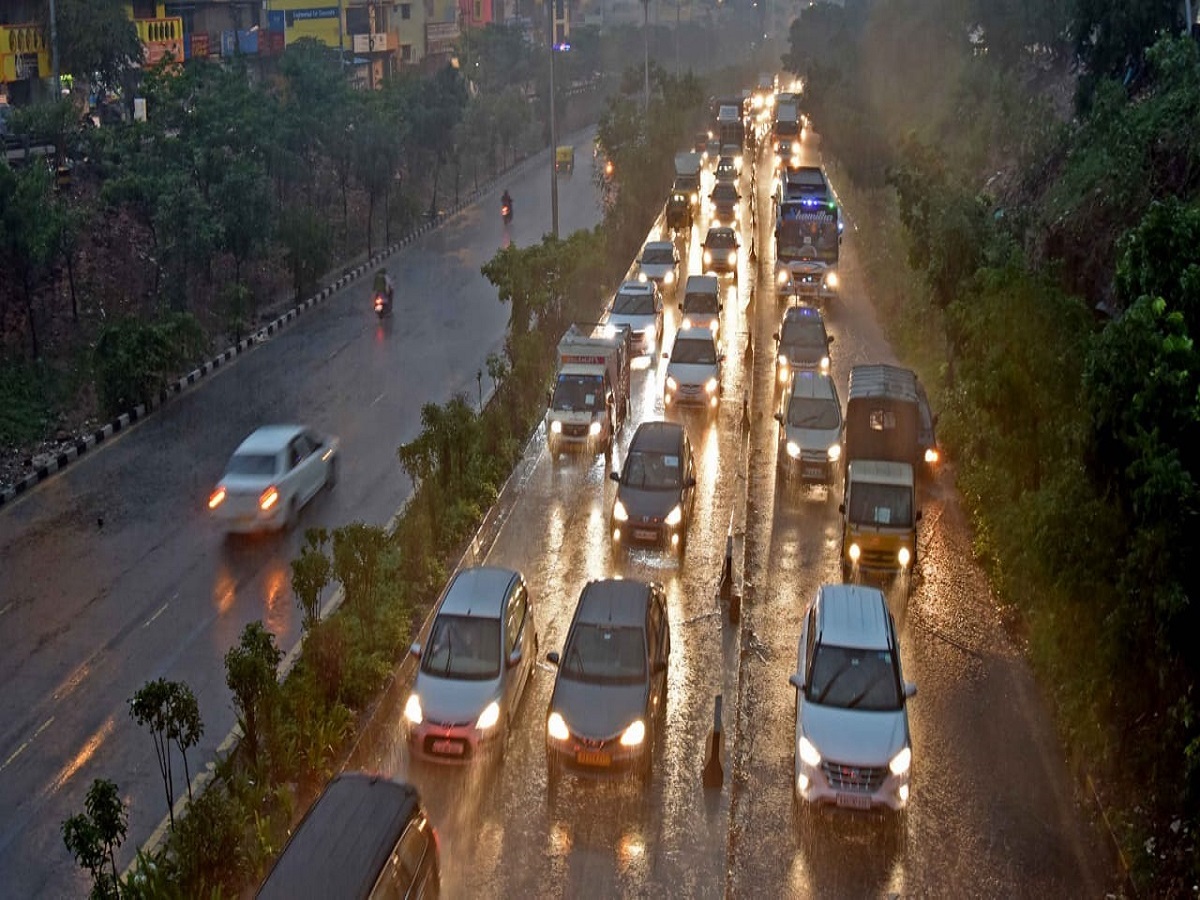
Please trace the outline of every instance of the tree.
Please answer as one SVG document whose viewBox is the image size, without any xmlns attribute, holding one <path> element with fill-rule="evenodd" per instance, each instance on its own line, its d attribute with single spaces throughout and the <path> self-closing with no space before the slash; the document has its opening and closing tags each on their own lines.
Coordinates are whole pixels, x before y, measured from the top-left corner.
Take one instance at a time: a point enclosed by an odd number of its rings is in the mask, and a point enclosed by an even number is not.
<svg viewBox="0 0 1200 900">
<path fill-rule="evenodd" d="M 292 561 L 292 585 L 302 617 L 301 626 L 307 634 L 320 622 L 321 596 L 333 577 L 333 567 L 324 549 L 329 540 L 329 533 L 324 528 L 310 528 L 305 533 L 305 543 L 298 558 Z"/>
<path fill-rule="evenodd" d="M 61 71 L 89 80 L 100 89 L 111 90 L 121 85 L 123 75 L 132 67 L 141 65 L 144 57 L 144 47 L 122 0 L 56 0 L 56 22 Z M 49 34 L 48 7 L 43 5 L 45 34 Z"/>
<path fill-rule="evenodd" d="M 1127 76 L 1140 66 L 1146 51 L 1163 31 L 1177 31 L 1181 24 L 1180 5 L 1173 0 L 1142 0 L 1133 4 L 1122 0 L 1075 0 L 1074 13 L 1071 30 L 1077 54 L 1088 68 L 1091 79 L 1081 82 L 1085 89 L 1098 76 Z"/>
<path fill-rule="evenodd" d="M 271 196 L 264 166 L 250 159 L 242 158 L 229 163 L 222 178 L 213 188 L 213 208 L 220 226 L 221 244 L 234 258 L 234 282 L 241 285 L 243 265 L 268 241 L 272 219 L 270 206 Z"/>
<path fill-rule="evenodd" d="M 233 700 L 250 755 L 252 763 L 258 763 L 261 729 L 270 724 L 278 691 L 277 670 L 283 655 L 276 645 L 274 634 L 265 629 L 261 620 L 246 624 L 237 646 L 231 648 L 225 656 L 226 682 L 233 694 Z"/>
<path fill-rule="evenodd" d="M 332 244 L 333 238 L 327 218 L 309 204 L 285 207 L 280 214 L 277 237 L 285 252 L 285 257 L 291 271 L 297 300 L 315 287 L 321 275 L 329 269 L 332 259 Z"/>
<path fill-rule="evenodd" d="M 333 533 L 333 573 L 345 588 L 347 601 L 363 607 L 373 597 L 374 581 L 380 555 L 387 546 L 387 534 L 383 528 L 356 522 L 336 529 Z"/>
<path fill-rule="evenodd" d="M 203 730 L 195 695 L 186 684 L 160 678 L 145 684 L 128 702 L 131 716 L 137 724 L 150 730 L 165 791 L 170 820 L 173 828 L 175 822 L 173 812 L 175 798 L 172 757 L 172 744 L 178 749 L 182 757 L 189 796 L 191 800 L 190 770 L 187 761 L 187 750 L 198 742 Z"/>
<path fill-rule="evenodd" d="M 122 844 L 127 832 L 128 814 L 114 782 L 96 778 L 87 791 L 84 813 L 74 815 L 62 823 L 62 834 L 64 843 L 79 865 L 88 870 L 94 880 L 90 896 L 94 900 L 107 900 L 120 896 L 120 883 L 114 852 Z"/>
<path fill-rule="evenodd" d="M 32 359 L 40 359 L 41 351 L 36 319 L 35 297 L 61 244 L 63 220 L 61 207 L 54 201 L 50 175 L 45 166 L 32 165 L 15 172 L 6 162 L 0 162 L 0 269 L 10 274 L 8 289 L 16 293 L 22 304 L 27 324 Z"/>
</svg>

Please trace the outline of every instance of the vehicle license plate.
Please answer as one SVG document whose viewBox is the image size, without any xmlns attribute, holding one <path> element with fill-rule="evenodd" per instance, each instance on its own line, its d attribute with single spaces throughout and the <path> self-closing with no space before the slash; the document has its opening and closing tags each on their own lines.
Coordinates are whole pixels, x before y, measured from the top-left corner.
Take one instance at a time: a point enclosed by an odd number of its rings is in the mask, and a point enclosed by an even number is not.
<svg viewBox="0 0 1200 900">
<path fill-rule="evenodd" d="M 608 753 L 600 751 L 595 751 L 581 750 L 577 752 L 576 760 L 578 764 L 583 765 L 606 767 L 611 766 L 611 758 Z"/>
<path fill-rule="evenodd" d="M 824 474 L 821 468 L 817 466 L 805 466 L 802 473 L 804 477 L 821 478 Z"/>
<path fill-rule="evenodd" d="M 446 739 L 433 741 L 431 747 L 433 753 L 443 755 L 458 756 L 462 756 L 465 750 L 464 746 L 460 741 Z"/>
<path fill-rule="evenodd" d="M 871 800 L 869 795 L 863 794 L 839 793 L 836 796 L 836 805 L 839 807 L 866 810 L 871 809 Z"/>
<path fill-rule="evenodd" d="M 642 529 L 634 529 L 633 533 L 635 539 L 642 540 L 654 540 L 657 538 L 657 534 L 654 530 Z"/>
</svg>

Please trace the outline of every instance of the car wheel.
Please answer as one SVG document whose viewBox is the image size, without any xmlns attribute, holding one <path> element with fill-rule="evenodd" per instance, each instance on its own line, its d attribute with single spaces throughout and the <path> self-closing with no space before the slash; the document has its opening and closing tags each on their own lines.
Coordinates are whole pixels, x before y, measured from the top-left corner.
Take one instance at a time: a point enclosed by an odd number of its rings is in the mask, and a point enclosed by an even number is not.
<svg viewBox="0 0 1200 900">
<path fill-rule="evenodd" d="M 326 469 L 325 486 L 331 489 L 336 485 L 338 476 L 338 464 L 336 456 L 331 458 Z"/>
</svg>

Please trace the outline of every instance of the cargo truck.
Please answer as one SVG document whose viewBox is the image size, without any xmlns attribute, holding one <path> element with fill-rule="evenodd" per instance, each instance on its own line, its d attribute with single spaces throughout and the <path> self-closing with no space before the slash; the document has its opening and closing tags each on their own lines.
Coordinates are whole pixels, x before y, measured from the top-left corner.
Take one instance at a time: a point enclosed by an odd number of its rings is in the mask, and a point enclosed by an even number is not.
<svg viewBox="0 0 1200 900">
<path fill-rule="evenodd" d="M 700 199 L 702 154 L 694 152 L 676 153 L 675 160 L 675 178 L 672 191 L 685 194 L 693 207 L 697 207 Z"/>
<path fill-rule="evenodd" d="M 553 388 L 549 393 L 546 420 L 548 450 L 556 460 L 563 451 L 575 450 L 611 452 L 617 432 L 622 426 L 628 414 L 630 402 L 630 376 L 631 338 L 629 328 L 595 324 L 586 326 L 572 325 L 561 338 L 558 347 L 558 367 Z"/>
</svg>

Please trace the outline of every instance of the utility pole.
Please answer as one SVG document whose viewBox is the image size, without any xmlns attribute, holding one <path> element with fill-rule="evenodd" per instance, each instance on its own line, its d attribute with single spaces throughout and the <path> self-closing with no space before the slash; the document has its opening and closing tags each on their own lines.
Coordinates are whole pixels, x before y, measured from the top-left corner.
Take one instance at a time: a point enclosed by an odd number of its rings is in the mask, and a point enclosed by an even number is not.
<svg viewBox="0 0 1200 900">
<path fill-rule="evenodd" d="M 642 0 L 644 8 L 644 26 L 643 30 L 644 38 L 644 85 L 645 99 L 644 97 L 645 109 L 648 111 L 650 99 L 648 67 L 648 14 L 649 0 Z"/>
<path fill-rule="evenodd" d="M 680 76 L 679 38 L 681 23 L 681 6 L 682 0 L 676 0 L 676 12 L 675 47 L 675 71 L 676 77 Z"/>
<path fill-rule="evenodd" d="M 339 0 L 338 11 L 338 40 L 340 63 L 343 70 L 346 65 L 344 44 L 345 16 L 345 11 L 344 0 Z"/>
<path fill-rule="evenodd" d="M 556 48 L 554 14 L 555 0 L 546 0 L 548 28 L 550 67 L 549 99 L 550 103 L 550 146 L 551 180 L 552 232 L 555 241 L 559 238 L 559 215 L 557 166 L 556 161 L 557 141 L 555 79 L 555 60 Z"/>
<path fill-rule="evenodd" d="M 52 79 L 55 101 L 57 102 L 61 97 L 61 81 L 56 16 L 56 9 L 55 0 L 49 0 L 49 14 L 52 72 Z"/>
</svg>

